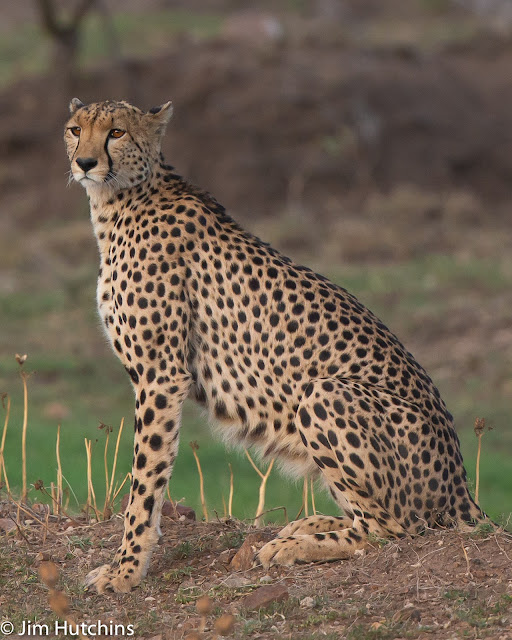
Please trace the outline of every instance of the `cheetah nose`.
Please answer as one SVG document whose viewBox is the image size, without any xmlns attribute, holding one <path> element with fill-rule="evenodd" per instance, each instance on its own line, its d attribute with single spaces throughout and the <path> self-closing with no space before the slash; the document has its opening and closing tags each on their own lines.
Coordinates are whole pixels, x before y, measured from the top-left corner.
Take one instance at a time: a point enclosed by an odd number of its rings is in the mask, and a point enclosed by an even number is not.
<svg viewBox="0 0 512 640">
<path fill-rule="evenodd" d="M 90 157 L 82 158 L 80 157 L 76 159 L 76 162 L 81 169 L 85 172 L 86 172 L 95 167 L 98 163 L 96 159 Z"/>
</svg>

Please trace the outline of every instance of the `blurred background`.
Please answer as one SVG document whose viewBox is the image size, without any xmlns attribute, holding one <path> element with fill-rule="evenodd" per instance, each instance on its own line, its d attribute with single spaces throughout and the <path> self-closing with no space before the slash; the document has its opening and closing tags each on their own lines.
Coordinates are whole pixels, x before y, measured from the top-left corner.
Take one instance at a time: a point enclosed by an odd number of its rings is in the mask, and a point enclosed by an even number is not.
<svg viewBox="0 0 512 640">
<path fill-rule="evenodd" d="M 475 481 L 476 438 L 472 426 L 479 416 L 494 430 L 484 433 L 480 493 L 481 505 L 497 519 L 512 512 L 512 107 L 512 3 L 508 0 L 278 0 L 19 0 L 1 6 L 0 32 L 0 392 L 8 392 L 13 404 L 4 447 L 10 485 L 19 486 L 23 395 L 15 353 L 29 354 L 24 368 L 28 373 L 28 481 L 55 481 L 55 435 L 60 423 L 63 473 L 70 488 L 72 510 L 87 497 L 84 437 L 94 440 L 94 466 L 101 495 L 104 422 L 117 430 L 122 416 L 126 419 L 118 468 L 120 476 L 131 468 L 133 399 L 129 380 L 104 338 L 95 310 L 96 253 L 85 192 L 77 185 L 67 186 L 68 163 L 61 138 L 69 101 L 76 94 L 83 102 L 124 98 L 145 109 L 172 99 L 175 111 L 164 146 L 165 157 L 183 175 L 214 194 L 246 228 L 352 291 L 390 326 L 434 378 L 454 415 L 472 488 Z M 211 439 L 204 418 L 192 404 L 186 406 L 181 450 L 171 485 L 172 496 L 198 508 L 198 480 L 189 442 L 196 439 L 205 476 L 208 505 L 222 516 L 229 489 L 229 462 L 234 467 L 235 515 L 241 518 L 254 514 L 259 478 L 242 455 Z M 286 483 L 272 471 L 266 507 L 285 505 L 293 518 L 301 505 L 302 486 Z M 332 507 L 317 496 L 317 506 L 326 511 Z"/>
</svg>

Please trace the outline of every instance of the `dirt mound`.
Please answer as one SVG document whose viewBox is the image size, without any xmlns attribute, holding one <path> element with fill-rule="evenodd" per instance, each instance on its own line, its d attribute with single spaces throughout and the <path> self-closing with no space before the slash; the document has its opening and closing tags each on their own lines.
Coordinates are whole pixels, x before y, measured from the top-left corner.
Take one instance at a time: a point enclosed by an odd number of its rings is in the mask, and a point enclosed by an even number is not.
<svg viewBox="0 0 512 640">
<path fill-rule="evenodd" d="M 52 624 L 54 614 L 49 611 L 47 590 L 37 579 L 37 566 L 41 560 L 53 560 L 61 571 L 60 587 L 69 595 L 76 620 L 135 625 L 135 638 L 168 640 L 181 639 L 201 625 L 195 602 L 206 593 L 213 599 L 213 614 L 206 620 L 207 638 L 211 636 L 213 622 L 222 612 L 235 614 L 235 636 L 267 640 L 278 637 L 291 640 L 319 638 L 377 639 L 396 638 L 435 638 L 441 640 L 464 637 L 473 637 L 509 640 L 512 620 L 512 537 L 480 530 L 472 535 L 449 532 L 433 532 L 418 538 L 384 543 L 376 540 L 373 548 L 350 560 L 320 565 L 234 571 L 229 562 L 250 530 L 255 539 L 254 530 L 234 520 L 211 523 L 179 522 L 163 517 L 163 538 L 154 555 L 149 574 L 144 583 L 131 594 L 100 596 L 82 591 L 82 580 L 90 569 L 112 557 L 122 533 L 122 517 L 92 525 L 65 519 L 58 523 L 51 516 L 47 528 L 31 518 L 25 520 L 16 534 L 16 527 L 2 542 L 2 589 L 0 600 L 3 617 L 12 621 L 19 632 L 22 619 Z M 263 585 L 275 586 L 262 609 L 254 607 Z M 3 516 L 9 513 L 16 519 L 16 513 L 5 504 Z M 276 530 L 266 529 L 261 533 L 264 540 Z"/>
</svg>

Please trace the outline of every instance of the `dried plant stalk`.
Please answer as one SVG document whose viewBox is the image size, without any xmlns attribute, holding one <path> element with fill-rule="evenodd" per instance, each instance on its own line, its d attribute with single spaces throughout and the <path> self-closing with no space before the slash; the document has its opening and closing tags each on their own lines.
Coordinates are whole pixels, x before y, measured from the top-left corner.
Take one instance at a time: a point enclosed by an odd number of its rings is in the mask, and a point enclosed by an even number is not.
<svg viewBox="0 0 512 640">
<path fill-rule="evenodd" d="M 124 419 L 122 417 L 119 430 L 116 442 L 116 445 L 114 455 L 113 464 L 110 482 L 108 496 L 109 503 L 112 495 L 112 488 L 114 484 L 114 480 L 117 463 L 119 448 L 120 440 L 124 426 Z"/>
<path fill-rule="evenodd" d="M 89 439 L 84 439 L 85 443 L 87 460 L 87 481 L 88 495 L 86 507 L 87 514 L 90 508 L 94 510 L 96 518 L 99 520 L 99 512 L 97 508 L 95 493 L 92 478 L 92 443 Z"/>
<path fill-rule="evenodd" d="M 228 464 L 230 471 L 230 487 L 228 503 L 228 514 L 229 518 L 232 518 L 232 508 L 234 489 L 234 479 L 232 467 L 231 463 L 228 463 Z"/>
<path fill-rule="evenodd" d="M 315 501 L 314 486 L 314 482 L 313 477 L 310 477 L 310 486 L 311 498 L 311 502 L 313 513 L 316 517 L 317 513 Z"/>
<path fill-rule="evenodd" d="M 109 427 L 106 430 L 106 437 L 104 449 L 104 460 L 105 482 L 105 507 L 108 500 L 108 496 L 110 492 L 109 483 L 108 459 L 108 451 L 110 432 Z"/>
<path fill-rule="evenodd" d="M 308 499 L 308 476 L 304 476 L 303 489 L 303 500 L 304 516 L 307 517 L 309 516 Z"/>
<path fill-rule="evenodd" d="M 22 491 L 21 502 L 26 502 L 27 492 L 26 453 L 26 439 L 28 419 L 28 401 L 27 374 L 23 371 L 21 371 L 21 375 L 23 383 L 24 395 L 24 407 L 22 433 Z"/>
<path fill-rule="evenodd" d="M 58 425 L 57 430 L 56 448 L 57 470 L 57 514 L 60 515 L 62 510 L 63 489 L 62 476 L 62 470 L 60 454 L 60 425 Z"/>
<path fill-rule="evenodd" d="M 479 495 L 480 473 L 480 467 L 481 445 L 483 435 L 485 428 L 485 418 L 475 418 L 474 430 L 475 434 L 478 440 L 478 444 L 476 464 L 476 477 L 475 496 L 475 500 L 476 504 L 479 504 Z"/>
<path fill-rule="evenodd" d="M 245 449 L 245 453 L 251 464 L 260 477 L 261 478 L 261 482 L 259 490 L 259 500 L 254 521 L 254 526 L 261 526 L 262 520 L 262 516 L 264 511 L 266 488 L 267 481 L 274 464 L 276 458 L 272 458 L 265 474 L 257 467 L 249 453 L 247 449 Z"/>
<path fill-rule="evenodd" d="M 119 486 L 114 492 L 112 499 L 112 504 L 114 503 L 122 489 L 128 480 L 129 481 L 131 482 L 131 473 L 127 473 L 123 480 Z"/>
<path fill-rule="evenodd" d="M 200 496 L 203 514 L 206 522 L 208 522 L 208 513 L 207 508 L 204 491 L 204 479 L 199 459 L 197 453 L 199 446 L 196 441 L 194 441 L 189 443 L 193 453 L 196 463 L 198 470 L 200 481 Z"/>
<path fill-rule="evenodd" d="M 50 495 L 52 503 L 52 513 L 55 515 L 58 511 L 58 502 L 57 491 L 55 483 L 52 480 L 50 483 Z"/>
<path fill-rule="evenodd" d="M 6 394 L 2 394 L 1 398 L 3 407 L 6 409 L 6 413 L 2 435 L 2 438 L 0 448 L 0 484 L 2 481 L 2 473 L 4 478 L 8 494 L 10 494 L 10 487 L 8 479 L 7 472 L 5 464 L 4 451 L 7 430 L 9 421 L 10 413 L 10 408 L 11 404 L 10 397 Z"/>
</svg>

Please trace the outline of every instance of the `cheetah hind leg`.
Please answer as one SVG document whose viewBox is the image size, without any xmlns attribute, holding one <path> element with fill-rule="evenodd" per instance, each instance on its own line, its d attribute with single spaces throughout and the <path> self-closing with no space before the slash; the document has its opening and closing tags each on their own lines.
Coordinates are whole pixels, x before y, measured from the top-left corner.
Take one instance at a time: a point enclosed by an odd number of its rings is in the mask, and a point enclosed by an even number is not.
<svg viewBox="0 0 512 640">
<path fill-rule="evenodd" d="M 376 487 L 368 486 L 368 478 L 362 464 L 358 442 L 363 441 L 363 436 L 354 439 L 354 430 L 346 428 L 344 421 L 337 424 L 333 411 L 328 412 L 325 407 L 340 399 L 347 388 L 361 396 L 369 394 L 364 385 L 332 379 L 331 381 L 315 381 L 299 407 L 297 424 L 304 444 L 314 461 L 321 470 L 323 478 L 339 506 L 353 517 L 353 521 L 347 517 L 340 519 L 326 517 L 293 522 L 280 532 L 279 537 L 263 546 L 258 555 L 258 560 L 266 567 L 273 564 L 288 565 L 311 562 L 322 562 L 349 558 L 358 550 L 370 546 L 372 535 L 376 538 L 391 538 L 405 536 L 406 528 L 382 505 L 386 489 L 383 483 Z M 367 441 L 372 434 L 372 427 L 359 426 Z M 384 421 L 388 416 L 382 415 Z"/>
</svg>

